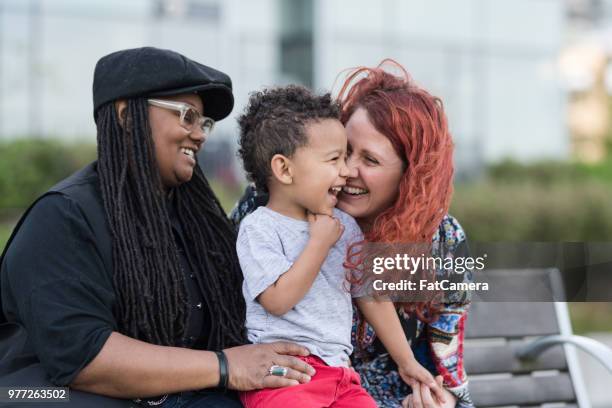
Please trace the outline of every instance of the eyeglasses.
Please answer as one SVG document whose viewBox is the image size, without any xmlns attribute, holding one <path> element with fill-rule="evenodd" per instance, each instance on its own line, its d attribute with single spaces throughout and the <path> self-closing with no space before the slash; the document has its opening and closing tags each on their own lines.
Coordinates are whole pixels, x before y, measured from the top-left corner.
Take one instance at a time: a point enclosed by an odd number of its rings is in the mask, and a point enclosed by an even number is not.
<svg viewBox="0 0 612 408">
<path fill-rule="evenodd" d="M 156 99 L 149 99 L 147 100 L 150 105 L 176 111 L 180 113 L 180 125 L 189 132 L 191 132 L 195 129 L 199 128 L 206 137 L 208 137 L 214 128 L 215 122 L 216 121 L 211 118 L 204 116 L 192 106 L 186 103 Z"/>
</svg>

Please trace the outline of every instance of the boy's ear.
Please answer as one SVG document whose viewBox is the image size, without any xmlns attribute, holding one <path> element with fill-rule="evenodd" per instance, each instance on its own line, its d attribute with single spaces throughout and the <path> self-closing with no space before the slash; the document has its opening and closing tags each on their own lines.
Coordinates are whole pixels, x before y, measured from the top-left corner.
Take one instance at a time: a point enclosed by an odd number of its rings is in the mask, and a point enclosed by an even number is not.
<svg viewBox="0 0 612 408">
<path fill-rule="evenodd" d="M 290 159 L 285 156 L 280 154 L 277 154 L 272 157 L 271 162 L 271 166 L 272 174 L 273 178 L 282 184 L 287 185 L 291 184 L 293 181 L 291 165 Z"/>
</svg>

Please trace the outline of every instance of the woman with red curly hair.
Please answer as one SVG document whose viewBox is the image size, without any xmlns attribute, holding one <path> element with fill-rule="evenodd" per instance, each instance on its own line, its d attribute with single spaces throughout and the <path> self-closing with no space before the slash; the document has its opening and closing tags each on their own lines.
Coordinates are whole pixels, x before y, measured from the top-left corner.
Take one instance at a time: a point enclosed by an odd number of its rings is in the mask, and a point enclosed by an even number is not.
<svg viewBox="0 0 612 408">
<path fill-rule="evenodd" d="M 351 172 L 346 185 L 339 197 L 337 207 L 354 217 L 363 231 L 366 243 L 421 243 L 430 241 L 437 247 L 443 246 L 458 256 L 467 256 L 468 249 L 464 231 L 455 219 L 447 214 L 452 194 L 453 159 L 453 145 L 441 101 L 413 83 L 405 69 L 393 60 L 385 60 L 376 68 L 357 68 L 349 74 L 339 94 L 339 99 L 342 104 L 342 121 L 345 125 L 348 138 L 348 166 Z M 416 302 L 395 304 L 418 361 L 441 376 L 445 386 L 458 401 L 450 406 L 472 407 L 467 386 L 467 380 L 463 365 L 463 338 L 468 294 L 457 293 L 451 304 L 436 305 L 432 303 Z M 353 356 L 354 368 L 361 373 L 363 385 L 382 407 L 398 407 L 410 390 L 397 374 L 397 369 L 373 331 L 356 311 L 354 334 L 355 352 Z M 428 389 L 418 389 L 405 401 L 406 406 L 412 400 L 431 400 Z M 399 76 L 385 69 L 386 64 L 398 68 Z"/>
<path fill-rule="evenodd" d="M 448 213 L 452 192 L 453 160 L 453 145 L 441 101 L 416 85 L 402 66 L 391 60 L 385 60 L 375 68 L 358 67 L 349 73 L 337 97 L 342 105 L 342 121 L 346 128 L 348 139 L 348 165 L 350 172 L 346 185 L 338 196 L 337 207 L 355 218 L 364 233 L 364 243 L 416 243 L 431 242 L 432 248 L 442 246 L 457 256 L 469 256 L 465 233 L 457 221 Z M 431 302 L 396 303 L 397 310 L 416 358 L 435 375 L 448 391 L 446 407 L 473 408 L 467 385 L 467 378 L 463 366 L 463 336 L 468 302 L 468 293 L 453 293 L 452 303 L 435 304 Z M 362 384 L 381 407 L 420 406 L 442 407 L 432 397 L 428 388 L 415 383 L 412 388 L 403 382 L 397 367 L 375 334 L 355 308 L 353 335 L 354 352 L 352 358 L 354 368 L 360 373 Z M 230 216 L 237 223 L 258 206 L 266 204 L 267 198 L 250 187 Z M 396 67 L 397 73 L 387 71 L 386 66 Z M 349 258 L 348 267 L 356 267 Z"/>
</svg>

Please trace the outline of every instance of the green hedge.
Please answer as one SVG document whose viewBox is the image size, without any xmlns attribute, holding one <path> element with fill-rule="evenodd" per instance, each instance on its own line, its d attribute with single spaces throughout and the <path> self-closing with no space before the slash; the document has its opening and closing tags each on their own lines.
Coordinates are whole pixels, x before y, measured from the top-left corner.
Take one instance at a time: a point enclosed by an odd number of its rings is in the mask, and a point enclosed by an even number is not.
<svg viewBox="0 0 612 408">
<path fill-rule="evenodd" d="M 3 251 L 5 243 L 7 242 L 9 238 L 14 226 L 13 223 L 8 224 L 0 223 L 0 253 Z"/>
<path fill-rule="evenodd" d="M 466 184 L 457 184 L 450 212 L 460 220 L 472 241 L 515 240 L 537 240 L 550 241 L 573 240 L 612 240 L 612 159 L 594 166 L 548 161 L 525 165 L 511 161 L 507 161 L 491 166 L 482 180 Z M 0 223 L 10 224 L 28 204 L 48 188 L 95 158 L 95 144 L 69 143 L 46 139 L 21 139 L 13 141 L 0 143 Z M 241 192 L 227 189 L 214 180 L 210 180 L 227 211 L 231 208 Z"/>
<path fill-rule="evenodd" d="M 486 175 L 488 179 L 494 182 L 511 183 L 531 183 L 544 185 L 580 183 L 584 181 L 597 181 L 612 185 L 612 157 L 599 163 L 595 164 L 576 163 L 569 161 L 556 161 L 546 160 L 529 164 L 522 164 L 512 160 L 506 160 L 490 166 L 487 170 Z"/>
<path fill-rule="evenodd" d="M 612 186 L 602 182 L 590 181 L 544 185 L 535 183 L 496 183 L 489 181 L 470 185 L 460 185 L 456 187 L 450 212 L 460 221 L 471 240 L 480 242 L 493 241 L 612 241 Z"/>
<path fill-rule="evenodd" d="M 43 192 L 56 183 L 96 158 L 96 148 L 94 144 L 76 143 L 67 143 L 56 140 L 46 139 L 19 139 L 14 141 L 0 142 L 0 220 L 13 217 Z"/>
<path fill-rule="evenodd" d="M 587 334 L 595 332 L 612 332 L 612 303 L 596 302 L 590 302 L 588 303 L 568 303 L 573 332 L 577 334 Z"/>
<path fill-rule="evenodd" d="M 544 161 L 526 165 L 509 160 L 490 166 L 482 180 L 473 183 L 456 185 L 451 211 L 460 221 L 473 241 L 521 240 L 526 241 L 576 241 L 589 240 L 612 241 L 612 159 L 598 164 L 591 165 L 568 162 Z"/>
</svg>

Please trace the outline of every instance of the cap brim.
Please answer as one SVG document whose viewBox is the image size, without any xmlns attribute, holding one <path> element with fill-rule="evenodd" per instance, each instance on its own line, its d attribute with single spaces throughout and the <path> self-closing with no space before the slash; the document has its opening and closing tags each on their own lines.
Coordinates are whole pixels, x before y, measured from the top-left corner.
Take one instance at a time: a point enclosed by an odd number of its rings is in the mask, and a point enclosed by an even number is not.
<svg viewBox="0 0 612 408">
<path fill-rule="evenodd" d="M 210 117 L 216 121 L 219 121 L 227 117 L 232 111 L 234 104 L 234 100 L 232 92 L 230 88 L 222 84 L 205 84 L 154 92 L 149 94 L 149 96 L 167 96 L 188 93 L 196 93 L 202 98 L 204 109 L 204 115 Z"/>
</svg>

